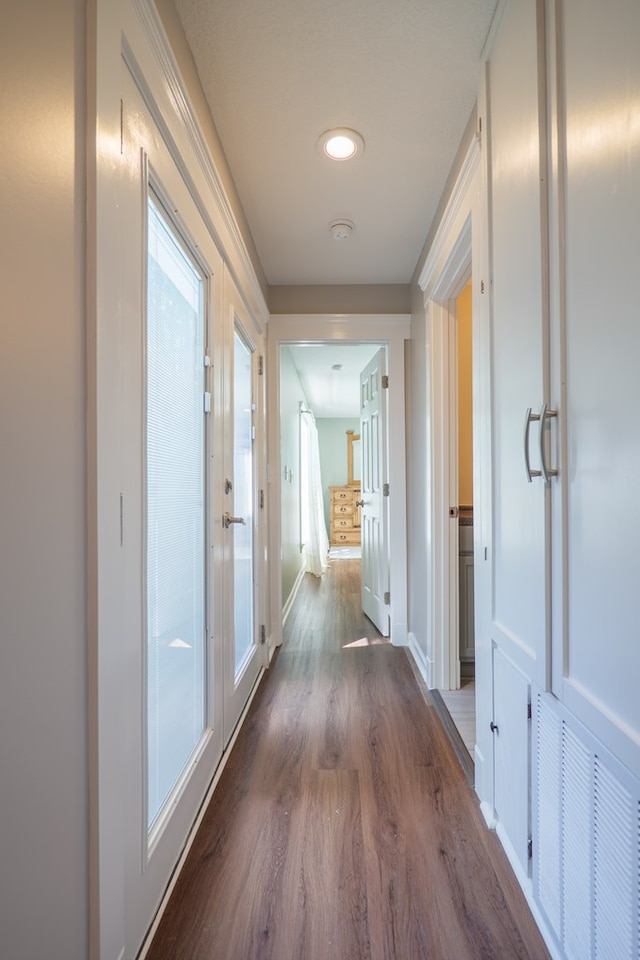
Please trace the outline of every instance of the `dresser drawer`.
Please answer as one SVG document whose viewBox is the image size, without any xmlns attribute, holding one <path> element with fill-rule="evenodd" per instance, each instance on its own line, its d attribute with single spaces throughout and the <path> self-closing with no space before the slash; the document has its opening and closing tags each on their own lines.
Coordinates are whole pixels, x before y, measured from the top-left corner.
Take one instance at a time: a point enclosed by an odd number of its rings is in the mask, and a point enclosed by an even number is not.
<svg viewBox="0 0 640 960">
<path fill-rule="evenodd" d="M 355 508 L 353 504 L 345 503 L 333 503 L 333 514 L 335 517 L 348 516 L 353 516 Z"/>
<path fill-rule="evenodd" d="M 336 531 L 331 542 L 335 544 L 356 545 L 360 545 L 360 533 L 357 531 L 346 532 Z"/>
<path fill-rule="evenodd" d="M 332 496 L 335 502 L 353 502 L 353 492 L 351 489 L 341 488 L 336 489 L 334 488 Z"/>
</svg>

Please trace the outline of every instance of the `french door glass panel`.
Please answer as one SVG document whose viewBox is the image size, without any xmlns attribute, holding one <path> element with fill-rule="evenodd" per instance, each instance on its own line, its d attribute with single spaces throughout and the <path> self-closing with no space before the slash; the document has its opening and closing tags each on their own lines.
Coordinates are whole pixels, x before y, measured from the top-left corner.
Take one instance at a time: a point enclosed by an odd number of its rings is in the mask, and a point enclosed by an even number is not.
<svg viewBox="0 0 640 960">
<path fill-rule="evenodd" d="M 154 823 L 205 729 L 205 627 L 205 444 L 203 404 L 204 308 L 204 281 L 173 228 L 151 197 L 148 203 L 147 326 L 146 335 L 146 535 L 147 827 Z"/>
<path fill-rule="evenodd" d="M 234 665 L 236 678 L 240 672 L 254 645 L 254 605 L 253 480 L 254 472 L 253 453 L 252 354 L 238 333 L 234 331 L 233 423 L 234 427 L 233 454 L 234 494 L 234 514 L 245 522 L 233 524 L 235 658 Z"/>
</svg>

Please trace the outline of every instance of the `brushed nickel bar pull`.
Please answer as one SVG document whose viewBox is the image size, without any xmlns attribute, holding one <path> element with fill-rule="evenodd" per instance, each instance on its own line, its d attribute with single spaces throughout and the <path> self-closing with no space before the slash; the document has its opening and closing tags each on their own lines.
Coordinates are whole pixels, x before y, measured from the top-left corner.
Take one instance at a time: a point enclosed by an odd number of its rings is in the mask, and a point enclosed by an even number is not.
<svg viewBox="0 0 640 960">
<path fill-rule="evenodd" d="M 543 471 L 537 470 L 532 470 L 530 465 L 529 446 L 529 434 L 531 422 L 540 420 L 540 415 L 532 413 L 532 407 L 526 409 L 524 429 L 524 452 L 525 470 L 528 482 L 532 483 L 532 478 L 541 476 Z"/>
<path fill-rule="evenodd" d="M 231 524 L 241 524 L 246 525 L 246 520 L 242 517 L 237 517 L 231 516 L 226 511 L 223 517 L 223 521 L 225 528 L 229 528 Z"/>
<path fill-rule="evenodd" d="M 540 446 L 541 472 L 545 483 L 549 482 L 551 477 L 558 475 L 557 469 L 548 467 L 546 461 L 546 454 L 544 438 L 544 427 L 546 419 L 551 419 L 557 417 L 557 411 L 549 408 L 545 402 L 542 407 L 539 417 L 540 421 L 540 432 L 539 436 L 540 442 Z"/>
</svg>

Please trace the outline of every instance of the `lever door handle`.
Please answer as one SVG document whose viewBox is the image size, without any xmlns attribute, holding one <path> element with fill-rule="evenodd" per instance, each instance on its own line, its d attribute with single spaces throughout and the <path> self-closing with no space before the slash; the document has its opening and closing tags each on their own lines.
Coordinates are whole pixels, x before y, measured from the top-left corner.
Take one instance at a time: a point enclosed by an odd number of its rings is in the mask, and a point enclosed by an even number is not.
<svg viewBox="0 0 640 960">
<path fill-rule="evenodd" d="M 528 483 L 532 482 L 532 477 L 540 477 L 543 471 L 537 470 L 532 470 L 530 465 L 529 444 L 529 432 L 531 422 L 540 420 L 540 414 L 532 414 L 532 407 L 526 409 L 524 428 L 524 452 L 525 470 Z"/>
<path fill-rule="evenodd" d="M 241 524 L 245 526 L 246 522 L 245 518 L 241 517 L 230 516 L 226 511 L 223 517 L 223 521 L 225 528 L 229 528 L 231 524 Z"/>
<path fill-rule="evenodd" d="M 546 419 L 552 419 L 557 417 L 557 411 L 553 409 L 549 409 L 547 403 L 543 404 L 539 417 L 540 419 L 540 448 L 541 472 L 545 483 L 549 482 L 551 477 L 557 476 L 558 472 L 556 468 L 551 468 L 547 466 L 544 436 L 544 428 Z"/>
</svg>

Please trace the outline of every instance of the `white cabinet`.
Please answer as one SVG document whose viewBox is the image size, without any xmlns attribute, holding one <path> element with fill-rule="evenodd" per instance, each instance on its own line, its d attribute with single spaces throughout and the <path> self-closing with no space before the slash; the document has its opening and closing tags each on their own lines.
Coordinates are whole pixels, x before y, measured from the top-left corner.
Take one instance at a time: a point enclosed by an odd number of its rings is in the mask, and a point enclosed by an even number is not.
<svg viewBox="0 0 640 960">
<path fill-rule="evenodd" d="M 528 823 L 536 822 L 539 850 L 533 845 L 534 894 L 566 956 L 579 956 L 593 932 L 596 956 L 638 956 L 637 892 L 640 881 L 637 804 L 640 769 L 640 712 L 638 705 L 640 594 L 634 550 L 640 534 L 640 434 L 638 430 L 640 326 L 637 320 L 637 269 L 640 246 L 640 58 L 640 6 L 636 0 L 616 0 L 613 11 L 592 0 L 510 0 L 488 61 L 485 139 L 491 281 L 491 449 L 482 463 L 492 493 L 480 506 L 490 514 L 487 560 L 492 570 L 482 603 L 482 676 L 492 676 L 492 687 L 477 690 L 485 705 L 491 695 L 493 733 L 486 722 L 477 726 L 478 749 L 493 760 L 493 779 L 483 776 L 480 799 L 491 808 L 522 881 L 529 871 L 526 855 Z M 531 687 L 545 704 L 535 741 L 536 763 L 532 764 L 526 708 Z M 568 808 L 578 823 L 590 817 L 591 847 L 575 847 L 576 824 L 560 819 Z M 589 870 L 588 880 L 567 884 L 567 876 Z M 610 897 L 613 886 L 630 891 L 626 899 Z M 592 916 L 595 933 L 580 920 L 585 911 Z M 615 908 L 617 935 L 606 925 Z M 625 887 L 615 873 L 623 862 Z"/>
<path fill-rule="evenodd" d="M 538 23 L 535 3 L 513 0 L 506 8 L 500 33 L 488 65 L 487 133 L 484 146 L 489 158 L 488 185 L 492 289 L 491 334 L 491 461 L 483 466 L 491 475 L 491 499 L 489 506 L 493 539 L 487 562 L 491 564 L 490 601 L 481 606 L 491 612 L 481 629 L 491 642 L 478 648 L 478 656 L 493 658 L 491 664 L 477 664 L 481 677 L 492 677 L 493 706 L 491 728 L 478 710 L 477 743 L 482 756 L 493 763 L 493 777 L 483 776 L 481 801 L 495 813 L 505 842 L 526 875 L 529 813 L 528 684 L 533 679 L 545 686 L 549 637 L 548 563 L 550 554 L 548 486 L 538 477 L 526 475 L 525 461 L 528 456 L 532 472 L 542 470 L 536 442 L 539 424 L 535 419 L 524 426 L 527 410 L 538 412 L 549 396 L 548 306 L 544 296 L 546 269 L 543 254 L 545 237 L 542 212 L 546 203 L 544 149 L 544 87 L 540 84 Z M 490 696 L 486 689 L 478 692 L 479 698 Z"/>
</svg>

